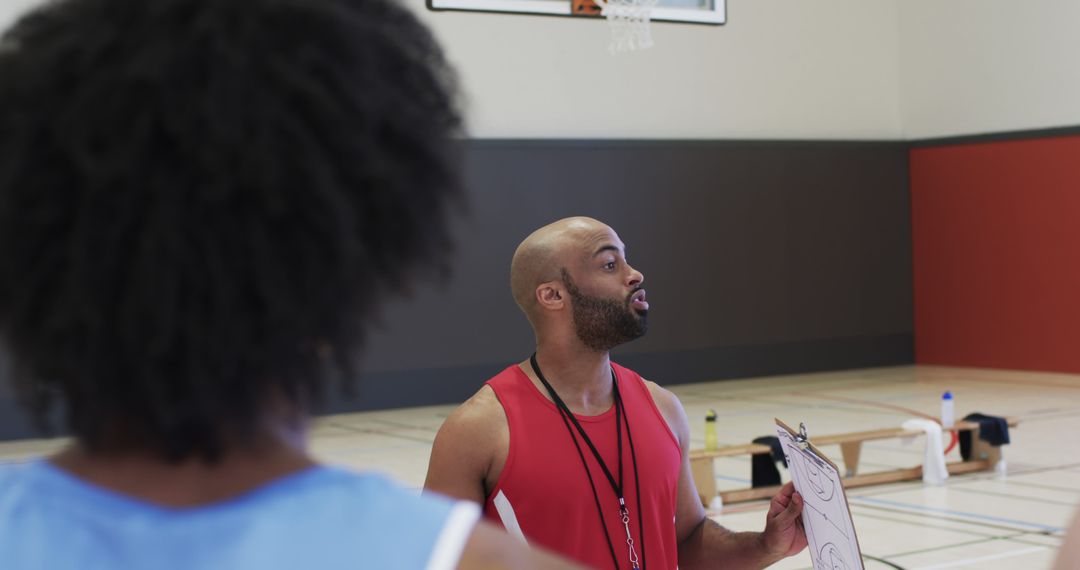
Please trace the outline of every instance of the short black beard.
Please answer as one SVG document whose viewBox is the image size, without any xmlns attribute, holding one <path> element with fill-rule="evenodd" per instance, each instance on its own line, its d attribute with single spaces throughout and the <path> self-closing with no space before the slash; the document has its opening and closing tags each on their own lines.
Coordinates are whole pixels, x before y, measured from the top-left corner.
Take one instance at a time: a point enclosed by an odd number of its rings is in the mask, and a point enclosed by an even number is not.
<svg viewBox="0 0 1080 570">
<path fill-rule="evenodd" d="M 617 346 L 642 337 L 648 330 L 647 313 L 637 313 L 631 307 L 631 297 L 637 290 L 632 291 L 622 303 L 616 300 L 590 296 L 583 293 L 575 286 L 565 268 L 561 270 L 562 278 L 572 301 L 572 318 L 575 331 L 582 343 L 589 348 L 601 352 L 606 352 Z"/>
</svg>

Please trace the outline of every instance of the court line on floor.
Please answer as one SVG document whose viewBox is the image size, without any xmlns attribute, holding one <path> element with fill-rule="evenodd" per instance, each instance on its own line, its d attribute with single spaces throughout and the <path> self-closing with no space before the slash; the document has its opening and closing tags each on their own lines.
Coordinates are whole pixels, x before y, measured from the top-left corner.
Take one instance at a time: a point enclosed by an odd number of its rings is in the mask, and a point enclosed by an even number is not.
<svg viewBox="0 0 1080 570">
<path fill-rule="evenodd" d="M 707 509 L 707 513 L 711 516 L 719 516 L 739 514 L 761 510 L 767 510 L 771 503 L 771 502 L 764 499 L 735 505 L 725 505 L 719 510 Z"/>
<path fill-rule="evenodd" d="M 868 462 L 860 459 L 858 466 L 859 468 L 858 473 L 865 474 L 873 473 L 873 471 L 868 472 L 862 468 L 865 467 L 871 467 L 880 468 L 883 470 L 891 470 L 908 468 L 918 466 L 905 463 L 906 464 L 894 464 L 896 463 L 889 464 L 878 462 Z M 921 452 L 919 455 L 923 455 Z"/>
<path fill-rule="evenodd" d="M 1045 382 L 1033 380 L 1000 379 L 986 378 L 972 379 L 959 377 L 961 378 L 950 378 L 949 381 L 958 381 L 966 383 L 971 383 L 982 384 L 989 383 L 1002 384 L 1010 388 L 1025 389 L 1031 386 L 1036 386 L 1062 388 L 1069 390 L 1073 390 L 1080 389 L 1080 384 Z"/>
<path fill-rule="evenodd" d="M 789 387 L 771 387 L 767 390 L 757 389 L 725 394 L 721 396 L 711 396 L 716 400 L 745 401 L 756 401 L 772 403 L 777 402 L 768 398 L 788 396 L 803 396 L 807 389 L 806 385 L 793 385 Z M 819 390 L 813 393 L 824 391 L 850 391 L 849 387 L 839 386 L 829 390 Z M 801 402 L 790 402 L 784 401 L 783 405 L 794 406 L 800 406 Z M 860 386 L 867 389 L 882 387 L 879 385 Z M 907 394 L 897 395 L 905 399 Z"/>
<path fill-rule="evenodd" d="M 421 426 L 411 423 L 407 423 L 402 421 L 390 420 L 378 418 L 373 418 L 368 420 L 395 428 L 404 429 L 410 431 L 415 431 L 422 432 L 426 434 L 430 433 L 433 437 L 445 420 L 440 421 L 439 426 L 432 427 L 426 426 Z"/>
<path fill-rule="evenodd" d="M 1026 423 L 1039 423 L 1073 419 L 1080 418 L 1080 411 L 1074 411 L 1076 412 L 1064 413 L 1060 413 L 1052 415 L 1025 415 L 1022 420 Z"/>
<path fill-rule="evenodd" d="M 913 444 L 909 445 L 901 444 L 902 448 L 894 445 L 882 444 L 878 444 L 871 441 L 867 441 L 863 443 L 863 449 L 890 453 L 897 453 L 915 456 L 925 456 L 925 450 L 920 447 L 926 444 L 920 445 Z M 860 460 L 860 465 L 863 463 Z"/>
<path fill-rule="evenodd" d="M 940 521 L 962 526 L 955 527 L 961 532 L 975 534 L 969 527 L 979 527 L 995 531 L 994 535 L 1000 538 L 1008 538 L 1029 544 L 1040 545 L 1046 544 L 1019 537 L 1040 537 L 1052 539 L 1064 540 L 1064 533 L 1057 533 L 1039 530 L 1023 530 L 1012 527 L 992 524 L 981 521 L 940 515 L 930 516 L 915 512 L 871 505 L 854 505 L 858 508 L 852 511 L 856 521 L 868 515 L 867 510 L 878 511 L 896 515 L 909 515 L 915 517 L 923 517 L 930 521 Z M 1014 533 L 1010 536 L 1003 535 L 1003 533 Z"/>
<path fill-rule="evenodd" d="M 789 403 L 769 399 L 748 397 L 731 398 L 740 402 L 746 402 L 763 405 L 763 409 L 729 413 L 719 410 L 720 420 L 726 419 L 749 417 L 760 417 L 768 415 L 778 416 L 789 410 L 804 410 L 808 408 L 807 402 Z M 834 404 L 815 403 L 808 406 L 817 411 L 837 411 L 855 414 L 872 415 L 876 417 L 880 415 L 880 411 L 872 408 L 879 407 L 869 401 L 860 405 L 852 405 L 848 403 L 839 402 Z M 912 411 L 902 407 L 903 413 L 898 416 L 903 417 L 911 415 Z"/>
<path fill-rule="evenodd" d="M 951 490 L 957 492 L 985 496 L 1005 498 L 1024 501 L 1057 505 L 1061 505 L 1062 501 L 1058 500 L 1036 497 L 1018 495 L 1014 494 L 967 488 L 959 486 L 952 486 Z"/>
<path fill-rule="evenodd" d="M 858 496 L 869 496 L 914 490 L 928 486 L 918 479 L 860 487 L 851 491 Z M 952 475 L 943 488 L 980 482 L 997 480 L 1000 476 L 995 473 L 984 474 L 979 472 Z"/>
<path fill-rule="evenodd" d="M 1053 547 L 1035 547 L 982 556 L 959 560 L 955 560 L 948 562 L 914 568 L 911 570 L 938 570 L 963 566 L 1025 555 L 1040 552 L 1044 552 Z"/>
<path fill-rule="evenodd" d="M 363 428 L 333 423 L 327 423 L 326 425 L 346 431 L 350 434 L 369 435 L 374 435 L 410 441 L 432 445 L 434 436 L 433 434 L 431 438 L 424 438 L 408 435 L 404 435 L 392 432 L 369 428 Z"/>
<path fill-rule="evenodd" d="M 734 403 L 747 403 L 762 404 L 764 409 L 750 410 L 739 412 L 726 412 L 721 409 L 717 411 L 721 419 L 754 416 L 775 415 L 782 411 L 793 409 L 805 409 L 807 406 L 805 402 L 783 402 L 771 399 L 751 397 L 736 397 L 726 399 Z M 864 413 L 873 413 L 873 410 L 868 410 L 863 407 L 838 405 L 823 405 L 819 404 L 814 406 L 814 409 Z"/>
<path fill-rule="evenodd" d="M 855 519 L 869 518 L 924 528 L 933 528 L 980 537 L 985 540 L 994 539 L 1008 539 L 1029 544 L 1040 545 L 1037 543 L 1021 541 L 1022 537 L 1032 535 L 1058 537 L 1064 529 L 1058 529 L 1058 534 L 1051 534 L 1051 531 L 1041 528 L 1035 531 L 1018 529 L 1012 527 L 988 524 L 982 521 L 956 517 L 946 518 L 937 517 L 929 520 L 934 521 L 947 521 L 956 525 L 964 525 L 965 527 L 956 526 L 952 527 L 938 525 L 917 521 L 908 521 L 901 518 L 894 518 L 874 513 L 858 512 Z M 742 514 L 767 509 L 770 503 L 765 499 L 733 505 L 726 505 L 718 511 L 707 509 L 708 516 L 718 516 Z M 909 515 L 915 517 L 925 517 L 925 514 L 917 511 L 878 507 L 874 505 L 859 504 L 852 500 L 851 502 L 857 506 L 887 513 Z M 1005 535 L 998 533 L 980 532 L 966 527 L 972 526 L 1006 531 L 1013 534 Z M 922 551 L 903 552 L 902 555 L 917 553 Z"/>
<path fill-rule="evenodd" d="M 1061 470 L 1064 471 L 1070 471 L 1080 468 L 1080 463 L 1070 463 L 1066 464 L 1049 466 L 1041 466 L 1024 469 L 1020 469 L 1007 473 L 1011 476 L 1017 476 L 1042 473 L 1044 472 Z"/>
<path fill-rule="evenodd" d="M 752 480 L 738 477 L 721 475 L 716 475 L 714 479 L 720 480 L 740 483 L 741 484 L 752 484 Z"/>
<path fill-rule="evenodd" d="M 831 400 L 835 401 L 869 406 L 897 411 L 937 421 L 937 417 L 911 408 L 875 401 L 821 394 L 821 390 L 813 393 L 802 390 L 795 391 L 783 392 L 781 394 Z M 879 387 L 879 383 L 858 386 L 840 386 L 824 389 L 829 391 L 842 389 L 847 390 L 854 388 L 870 388 Z M 894 398 L 886 398 L 886 401 L 898 401 L 907 400 L 917 397 L 909 394 L 901 394 Z M 1064 387 L 1064 385 L 1050 383 L 1046 385 Z M 1067 386 L 1071 388 L 1080 388 L 1080 386 Z M 743 398 L 750 401 L 750 398 Z"/>
<path fill-rule="evenodd" d="M 852 398 L 848 398 L 841 396 L 834 396 L 801 392 L 791 392 L 793 394 L 811 398 L 822 399 L 861 405 L 901 412 L 902 413 L 931 420 L 935 422 L 940 422 L 939 418 L 914 409 L 896 405 Z"/>
<path fill-rule="evenodd" d="M 1013 536 L 1006 536 L 996 535 L 994 536 L 988 536 L 984 538 L 930 547 L 916 549 L 888 555 L 886 558 L 899 558 L 942 551 L 956 548 L 960 548 L 980 544 L 986 544 L 1001 541 L 1013 541 Z M 1025 543 L 1034 546 L 1040 546 L 1048 548 L 1053 548 L 1052 546 L 1039 544 Z"/>
<path fill-rule="evenodd" d="M 1063 536 L 1064 532 L 1037 528 L 1033 529 L 1023 529 L 1001 524 L 995 524 L 987 521 L 937 513 L 929 514 L 920 510 L 894 507 L 876 504 L 872 504 L 868 501 L 860 503 L 849 499 L 849 503 L 857 508 L 859 512 L 861 517 L 864 509 L 900 515 L 907 515 L 915 517 L 925 517 L 931 520 L 947 521 L 955 524 L 981 527 L 1015 533 L 1036 534 L 1051 537 L 1058 537 Z"/>
<path fill-rule="evenodd" d="M 886 495 L 902 492 L 907 492 L 923 485 L 920 481 L 910 481 L 906 482 L 900 482 L 884 485 L 878 485 L 859 488 L 859 496 L 868 497 Z M 948 487 L 953 488 L 969 484 L 997 480 L 1000 476 L 995 473 L 969 473 L 950 477 Z M 1019 474 L 1037 474 L 1059 470 L 1059 468 L 1040 468 L 1025 472 L 1009 472 L 1009 477 L 1015 477 Z M 1009 483 L 1017 483 L 1011 479 L 1006 479 Z"/>
<path fill-rule="evenodd" d="M 410 450 L 414 450 L 421 447 L 421 443 L 402 443 L 402 444 L 378 446 L 351 446 L 342 448 L 330 449 L 323 449 L 311 448 L 309 449 L 314 455 L 330 457 L 337 455 L 346 455 L 350 456 L 393 451 Z"/>
<path fill-rule="evenodd" d="M 1040 489 L 1080 494 L 1080 488 L 1072 487 L 1063 487 L 1019 481 L 1009 480 L 1009 484 L 1022 487 L 1028 487 Z"/>
<path fill-rule="evenodd" d="M 906 520 L 902 518 L 886 516 L 881 514 L 866 512 L 860 510 L 855 518 L 860 520 L 866 518 L 889 522 L 901 525 L 914 526 L 922 529 L 929 528 L 980 537 L 984 539 L 1011 538 L 1013 537 L 1003 537 L 998 533 L 993 533 L 955 526 L 946 526 L 929 522 L 924 515 L 893 510 L 883 511 L 892 514 L 907 514 L 924 520 Z M 951 519 L 931 519 L 931 521 L 947 520 L 952 523 L 958 525 L 975 526 L 975 524 L 966 521 Z M 1030 534 L 1025 531 L 1020 531 L 1015 533 L 1016 537 Z"/>
<path fill-rule="evenodd" d="M 1037 546 L 1043 546 L 1053 548 L 1060 548 L 1061 543 L 1064 541 L 1064 535 L 1060 535 L 1041 533 L 1027 533 L 1019 537 L 1010 537 L 1009 540 L 1015 542 Z M 1060 539 L 1057 545 L 1050 545 L 1026 539 L 1024 537 L 1039 536 Z"/>
<path fill-rule="evenodd" d="M 756 379 L 760 381 L 758 385 L 736 387 L 732 386 L 726 387 L 720 386 L 708 388 L 697 385 L 690 385 L 686 384 L 670 386 L 676 394 L 686 393 L 716 398 L 737 396 L 743 393 L 761 393 L 763 384 L 768 384 L 768 391 L 778 391 L 789 390 L 797 387 L 805 389 L 808 383 L 801 381 L 787 382 L 782 384 L 775 382 L 768 382 L 763 379 Z M 895 384 L 894 380 L 885 379 L 870 381 L 859 379 L 859 381 L 840 380 L 823 382 L 814 387 L 819 388 L 833 390 L 867 388 L 879 387 L 883 385 L 889 386 Z M 723 390 L 723 395 L 719 396 L 712 390 Z"/>
<path fill-rule="evenodd" d="M 875 504 L 912 511 L 918 511 L 984 521 L 1008 525 L 1032 528 L 1048 532 L 1055 532 L 1062 533 L 1065 529 L 1061 527 L 1036 523 L 1003 517 L 945 509 L 870 497 L 857 496 L 848 500 L 852 504 Z"/>
</svg>

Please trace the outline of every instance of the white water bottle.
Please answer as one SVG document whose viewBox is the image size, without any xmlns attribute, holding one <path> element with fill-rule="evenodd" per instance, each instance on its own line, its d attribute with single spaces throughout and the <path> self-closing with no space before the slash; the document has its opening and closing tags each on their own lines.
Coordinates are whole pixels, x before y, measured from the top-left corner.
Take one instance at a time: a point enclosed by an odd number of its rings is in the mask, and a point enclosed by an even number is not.
<svg viewBox="0 0 1080 570">
<path fill-rule="evenodd" d="M 941 419 L 942 427 L 952 427 L 955 423 L 953 394 L 949 391 L 947 391 L 942 395 L 941 406 Z"/>
</svg>

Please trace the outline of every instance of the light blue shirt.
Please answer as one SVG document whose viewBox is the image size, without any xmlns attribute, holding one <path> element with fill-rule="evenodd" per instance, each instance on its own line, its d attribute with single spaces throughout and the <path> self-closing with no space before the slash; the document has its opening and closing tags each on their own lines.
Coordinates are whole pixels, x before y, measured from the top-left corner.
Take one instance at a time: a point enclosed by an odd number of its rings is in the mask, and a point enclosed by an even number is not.
<svg viewBox="0 0 1080 570">
<path fill-rule="evenodd" d="M 193 508 L 169 510 L 94 486 L 41 459 L 24 464 L 0 465 L 0 568 L 10 570 L 67 569 L 77 570 L 330 569 L 445 569 L 455 567 L 466 540 L 480 515 L 478 506 L 417 494 L 400 488 L 381 477 L 321 466 L 301 471 L 224 502 Z"/>
</svg>

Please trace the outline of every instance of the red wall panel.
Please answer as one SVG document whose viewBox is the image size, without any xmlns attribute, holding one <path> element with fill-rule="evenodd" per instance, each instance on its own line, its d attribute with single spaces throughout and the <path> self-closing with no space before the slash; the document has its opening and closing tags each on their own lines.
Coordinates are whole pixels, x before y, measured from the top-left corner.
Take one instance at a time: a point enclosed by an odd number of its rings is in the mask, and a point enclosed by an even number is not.
<svg viewBox="0 0 1080 570">
<path fill-rule="evenodd" d="M 919 148 L 911 150 L 911 177 L 916 362 L 920 363 L 1016 369 L 1080 372 L 1080 135 L 1040 139 Z"/>
</svg>

